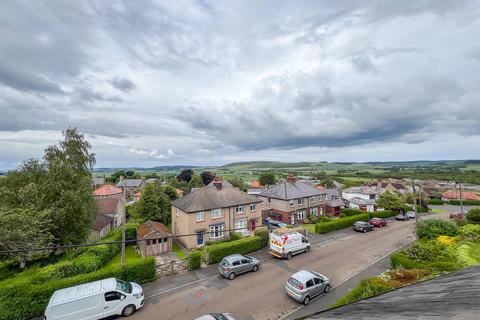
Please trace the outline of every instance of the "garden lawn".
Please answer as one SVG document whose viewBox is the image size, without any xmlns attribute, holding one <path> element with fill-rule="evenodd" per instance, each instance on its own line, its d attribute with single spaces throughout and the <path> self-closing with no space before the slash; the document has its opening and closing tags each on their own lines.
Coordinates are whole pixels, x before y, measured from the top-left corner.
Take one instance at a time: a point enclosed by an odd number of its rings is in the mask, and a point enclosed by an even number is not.
<svg viewBox="0 0 480 320">
<path fill-rule="evenodd" d="M 301 224 L 301 228 L 302 227 L 308 231 L 310 233 L 315 233 L 315 224 Z"/>
<path fill-rule="evenodd" d="M 176 255 L 181 260 L 186 258 L 187 257 L 183 251 L 181 249 L 176 243 L 173 243 L 172 246 L 172 250 Z"/>
<path fill-rule="evenodd" d="M 136 253 L 133 246 L 127 246 L 126 249 L 125 254 L 125 258 L 126 264 L 139 261 L 143 258 L 142 257 Z M 108 268 L 113 266 L 116 265 L 120 266 L 121 260 L 121 253 L 118 254 L 112 258 L 113 259 L 104 266 Z"/>
<path fill-rule="evenodd" d="M 444 213 L 448 211 L 449 210 L 441 209 L 432 209 L 432 211 L 430 212 L 435 213 Z"/>
</svg>

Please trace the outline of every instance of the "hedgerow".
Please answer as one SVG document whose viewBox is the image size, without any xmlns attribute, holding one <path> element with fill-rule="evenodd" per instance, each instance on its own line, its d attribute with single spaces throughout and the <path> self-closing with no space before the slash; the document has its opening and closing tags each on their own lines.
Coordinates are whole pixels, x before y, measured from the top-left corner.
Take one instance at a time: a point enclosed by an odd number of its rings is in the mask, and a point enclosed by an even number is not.
<svg viewBox="0 0 480 320">
<path fill-rule="evenodd" d="M 261 249 L 262 247 L 262 238 L 255 236 L 247 237 L 238 240 L 216 244 L 212 244 L 204 246 L 205 258 L 207 264 L 215 263 L 220 261 L 226 256 L 233 254 L 244 254 Z"/>
<path fill-rule="evenodd" d="M 368 221 L 370 217 L 368 213 L 364 213 L 364 214 L 357 215 L 338 219 L 326 222 L 318 223 L 315 226 L 315 232 L 321 234 L 329 232 L 335 230 L 337 230 L 349 227 L 353 225 L 356 221 Z"/>
</svg>

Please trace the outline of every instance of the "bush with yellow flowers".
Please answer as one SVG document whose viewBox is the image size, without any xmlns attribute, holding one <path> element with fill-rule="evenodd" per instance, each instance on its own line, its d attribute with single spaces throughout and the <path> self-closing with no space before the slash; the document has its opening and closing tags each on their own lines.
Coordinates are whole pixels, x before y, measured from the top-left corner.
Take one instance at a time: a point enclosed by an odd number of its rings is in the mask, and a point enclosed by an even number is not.
<svg viewBox="0 0 480 320">
<path fill-rule="evenodd" d="M 450 246 L 454 243 L 455 239 L 452 237 L 444 235 L 440 235 L 442 236 L 438 236 L 436 240 L 440 243 L 445 245 Z"/>
</svg>

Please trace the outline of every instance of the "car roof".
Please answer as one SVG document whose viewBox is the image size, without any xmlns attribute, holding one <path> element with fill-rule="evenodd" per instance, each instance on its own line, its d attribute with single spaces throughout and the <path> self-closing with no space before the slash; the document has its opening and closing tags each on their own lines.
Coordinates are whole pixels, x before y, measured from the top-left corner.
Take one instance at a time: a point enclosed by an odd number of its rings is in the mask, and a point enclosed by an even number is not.
<svg viewBox="0 0 480 320">
<path fill-rule="evenodd" d="M 312 278 L 312 277 L 316 277 L 316 275 L 309 271 L 305 270 L 301 270 L 291 276 L 293 278 L 301 282 L 303 282 Z"/>
<path fill-rule="evenodd" d="M 109 278 L 101 280 L 82 284 L 66 288 L 55 291 L 50 300 L 49 306 L 51 306 L 74 300 L 88 296 L 94 295 L 103 292 L 113 290 L 116 288 L 116 284 L 117 282 L 115 278 Z"/>
<path fill-rule="evenodd" d="M 231 261 L 236 260 L 242 258 L 243 258 L 245 257 L 239 254 L 232 254 L 234 255 L 230 255 L 223 258 L 227 260 L 227 261 Z"/>
<path fill-rule="evenodd" d="M 368 222 L 362 221 L 356 221 L 355 224 L 365 224 Z"/>
</svg>

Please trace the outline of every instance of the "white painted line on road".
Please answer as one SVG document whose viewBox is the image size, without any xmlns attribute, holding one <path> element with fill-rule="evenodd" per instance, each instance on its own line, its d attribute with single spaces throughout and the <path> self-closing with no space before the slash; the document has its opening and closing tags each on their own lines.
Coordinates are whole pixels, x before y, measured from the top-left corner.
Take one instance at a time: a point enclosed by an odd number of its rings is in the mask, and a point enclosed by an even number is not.
<svg viewBox="0 0 480 320">
<path fill-rule="evenodd" d="M 331 290 L 332 290 L 341 285 L 347 281 L 353 278 L 359 274 L 387 257 L 397 251 L 411 243 L 415 241 L 417 239 L 413 239 L 413 240 L 401 247 L 393 250 L 383 256 L 367 266 L 363 269 L 353 274 L 340 282 L 331 288 Z M 306 306 L 302 305 L 294 309 L 287 314 L 278 319 L 280 320 L 285 319 L 302 308 Z M 322 294 L 311 300 L 311 302 L 318 298 L 322 296 Z"/>
</svg>

